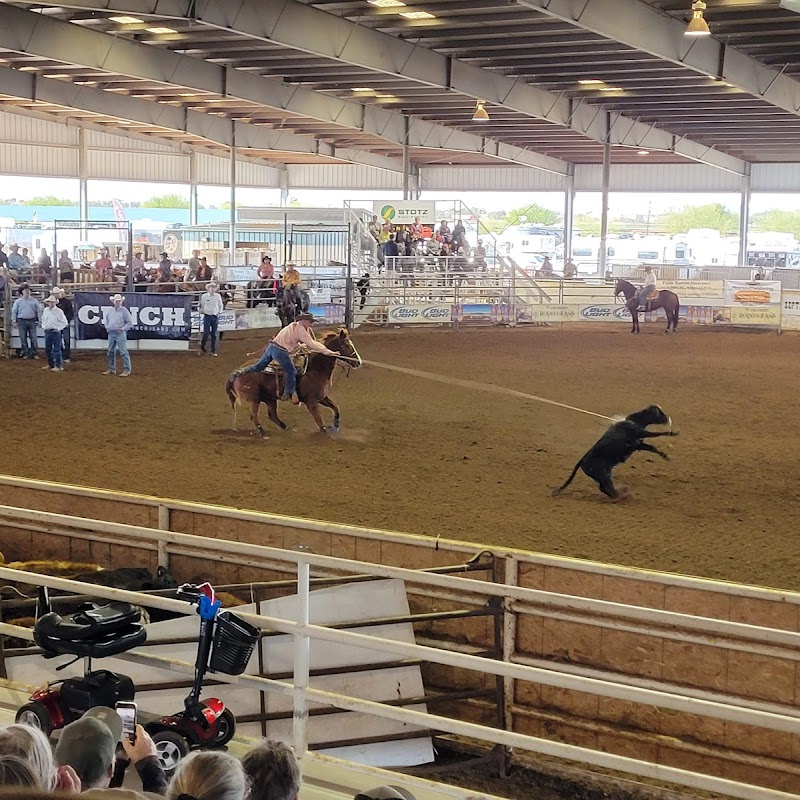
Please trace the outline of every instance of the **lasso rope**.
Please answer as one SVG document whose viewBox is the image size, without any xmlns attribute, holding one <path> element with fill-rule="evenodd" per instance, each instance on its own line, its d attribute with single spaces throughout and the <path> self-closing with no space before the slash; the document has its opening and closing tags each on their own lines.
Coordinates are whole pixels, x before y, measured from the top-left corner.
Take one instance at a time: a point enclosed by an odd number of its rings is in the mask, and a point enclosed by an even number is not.
<svg viewBox="0 0 800 800">
<path fill-rule="evenodd" d="M 434 373 L 367 360 L 362 361 L 367 365 L 426 379 L 450 385 L 498 394 L 502 394 L 533 401 L 574 411 L 613 422 L 618 419 L 549 399 L 500 386 L 464 379 L 454 378 L 438 375 Z"/>
</svg>

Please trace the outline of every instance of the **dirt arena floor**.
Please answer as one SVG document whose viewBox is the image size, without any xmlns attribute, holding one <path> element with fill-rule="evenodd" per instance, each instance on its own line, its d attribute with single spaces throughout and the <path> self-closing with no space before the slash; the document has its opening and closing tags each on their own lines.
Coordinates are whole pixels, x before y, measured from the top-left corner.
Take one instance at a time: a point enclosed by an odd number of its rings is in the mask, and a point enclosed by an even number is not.
<svg viewBox="0 0 800 800">
<path fill-rule="evenodd" d="M 687 330 L 668 338 L 654 325 L 636 339 L 621 325 L 591 329 L 405 330 L 355 331 L 354 340 L 364 358 L 499 385 L 609 415 L 628 413 L 656 401 L 672 416 L 679 438 L 660 440 L 671 456 L 669 463 L 639 453 L 616 471 L 617 484 L 631 491 L 626 502 L 610 504 L 582 474 L 560 498 L 550 498 L 550 488 L 560 483 L 608 423 L 594 417 L 514 397 L 458 387 L 367 366 L 347 378 L 338 370 L 333 395 L 342 408 L 342 431 L 335 439 L 318 433 L 307 411 L 283 404 L 279 412 L 292 429 L 284 433 L 270 426 L 268 442 L 231 429 L 232 418 L 223 389 L 225 377 L 259 341 L 226 337 L 218 359 L 191 354 L 134 354 L 134 377 L 123 379 L 103 376 L 104 356 L 79 353 L 64 374 L 39 370 L 43 362 L 0 362 L 3 473 L 180 498 L 479 542 L 783 588 L 800 589 L 800 550 L 794 541 L 800 526 L 798 390 L 800 386 L 800 336 Z M 246 411 L 241 411 L 240 426 L 250 429 Z"/>
</svg>

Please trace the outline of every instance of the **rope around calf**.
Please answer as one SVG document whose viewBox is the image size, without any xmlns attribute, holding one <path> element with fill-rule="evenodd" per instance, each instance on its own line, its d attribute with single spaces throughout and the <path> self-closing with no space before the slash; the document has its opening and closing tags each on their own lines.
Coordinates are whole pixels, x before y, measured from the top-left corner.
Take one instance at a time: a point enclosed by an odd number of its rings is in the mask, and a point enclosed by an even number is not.
<svg viewBox="0 0 800 800">
<path fill-rule="evenodd" d="M 364 364 L 384 369 L 459 387 L 507 395 L 558 407 L 578 412 L 613 422 L 618 419 L 549 399 L 500 386 L 464 379 L 454 378 L 438 375 L 434 373 L 367 360 L 363 360 Z"/>
</svg>

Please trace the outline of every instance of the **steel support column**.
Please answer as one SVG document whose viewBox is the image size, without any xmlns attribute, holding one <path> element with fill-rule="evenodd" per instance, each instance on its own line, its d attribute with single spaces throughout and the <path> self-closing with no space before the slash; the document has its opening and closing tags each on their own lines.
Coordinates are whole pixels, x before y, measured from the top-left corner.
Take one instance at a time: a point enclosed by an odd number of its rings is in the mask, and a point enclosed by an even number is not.
<svg viewBox="0 0 800 800">
<path fill-rule="evenodd" d="M 747 172 L 741 179 L 741 195 L 740 210 L 739 233 L 739 247 L 738 262 L 739 266 L 747 266 L 747 242 L 749 230 L 751 190 L 751 181 L 750 168 Z"/>
<path fill-rule="evenodd" d="M 198 198 L 197 175 L 196 152 L 191 152 L 189 156 L 189 178 L 190 182 L 189 191 L 189 224 L 194 226 L 198 224 Z"/>
<path fill-rule="evenodd" d="M 598 258 L 598 270 L 601 277 L 605 276 L 606 268 L 607 246 L 608 218 L 608 203 L 610 176 L 610 144 L 606 141 L 603 147 L 602 180 L 601 193 L 601 221 L 600 242 Z M 610 115 L 606 114 L 608 122 L 610 128 Z"/>
<path fill-rule="evenodd" d="M 82 127 L 78 131 L 78 150 L 79 172 L 79 219 L 88 221 L 88 162 L 86 140 L 86 132 Z M 81 228 L 81 240 L 87 241 L 87 233 L 85 228 Z M 53 264 L 57 264 L 56 260 Z"/>
<path fill-rule="evenodd" d="M 235 129 L 231 133 L 232 139 L 232 144 L 230 148 L 230 200 L 229 245 L 229 266 L 236 266 L 236 184 L 237 180 L 236 167 Z"/>
<path fill-rule="evenodd" d="M 572 255 L 573 225 L 575 188 L 574 165 L 571 165 L 569 174 L 565 178 L 564 222 L 564 260 L 570 259 Z"/>
<path fill-rule="evenodd" d="M 410 200 L 410 150 L 408 142 L 409 141 L 410 125 L 409 117 L 405 115 L 405 128 L 404 141 L 402 149 L 402 178 L 403 200 Z"/>
</svg>

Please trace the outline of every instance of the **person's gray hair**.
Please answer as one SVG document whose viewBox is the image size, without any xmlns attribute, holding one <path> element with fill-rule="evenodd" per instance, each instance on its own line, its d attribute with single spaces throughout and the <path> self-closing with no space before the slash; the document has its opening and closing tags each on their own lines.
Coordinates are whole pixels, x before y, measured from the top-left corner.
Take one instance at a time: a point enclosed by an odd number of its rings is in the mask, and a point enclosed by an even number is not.
<svg viewBox="0 0 800 800">
<path fill-rule="evenodd" d="M 20 758 L 25 761 L 35 778 L 34 787 L 45 791 L 51 791 L 55 783 L 56 777 L 56 766 L 52 748 L 48 739 L 42 731 L 34 727 L 22 724 L 11 724 L 0 728 L 0 757 L 13 756 Z"/>
<path fill-rule="evenodd" d="M 168 800 L 175 800 L 183 794 L 189 795 L 199 800 L 246 800 L 249 796 L 249 784 L 241 762 L 228 753 L 209 751 L 195 751 L 180 762 L 169 785 L 167 796 Z"/>
<path fill-rule="evenodd" d="M 296 800 L 301 786 L 301 774 L 299 764 L 292 749 L 282 742 L 266 739 L 247 752 L 242 759 L 242 764 L 250 782 L 252 800 Z"/>
<path fill-rule="evenodd" d="M 2 755 L 0 758 L 0 793 L 9 787 L 15 787 L 27 789 L 34 789 L 41 788 L 39 784 L 38 777 L 29 763 L 23 757 L 14 755 Z"/>
</svg>

